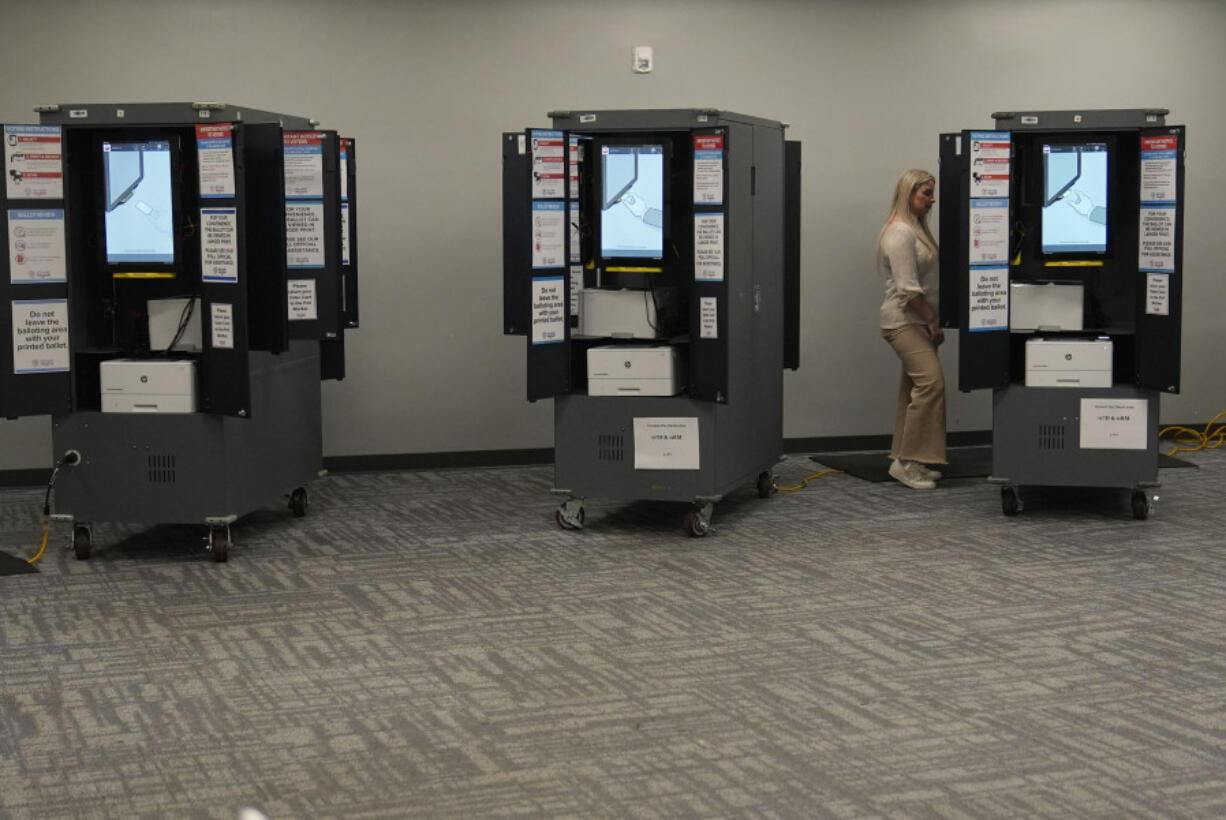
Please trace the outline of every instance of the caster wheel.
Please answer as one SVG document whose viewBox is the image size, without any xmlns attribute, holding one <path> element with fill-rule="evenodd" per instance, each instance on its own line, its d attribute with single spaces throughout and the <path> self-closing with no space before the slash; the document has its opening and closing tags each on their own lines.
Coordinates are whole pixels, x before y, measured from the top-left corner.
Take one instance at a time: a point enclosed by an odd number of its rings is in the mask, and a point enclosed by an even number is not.
<svg viewBox="0 0 1226 820">
<path fill-rule="evenodd" d="M 710 523 L 708 518 L 697 511 L 691 511 L 686 514 L 684 521 L 684 526 L 687 533 L 692 537 L 705 537 L 710 531 Z"/>
<path fill-rule="evenodd" d="M 73 540 L 72 544 L 75 557 L 79 560 L 86 560 L 90 557 L 92 545 L 92 536 L 89 528 L 84 526 L 75 526 L 73 534 Z"/>
<path fill-rule="evenodd" d="M 211 534 L 211 552 L 214 563 L 222 563 L 227 561 L 231 545 L 229 536 L 228 529 L 216 529 Z"/>
<path fill-rule="evenodd" d="M 763 472 L 759 474 L 757 481 L 757 488 L 758 496 L 763 499 L 768 498 L 774 493 L 776 488 L 773 474 L 767 472 Z"/>
<path fill-rule="evenodd" d="M 1004 487 L 1001 491 L 1001 501 L 1003 514 L 1009 517 L 1016 516 L 1020 510 L 1021 506 L 1016 490 L 1011 487 Z"/>
<path fill-rule="evenodd" d="M 582 530 L 585 519 L 585 513 L 582 507 L 579 508 L 576 515 L 572 517 L 566 514 L 565 509 L 565 504 L 555 512 L 555 519 L 559 527 L 565 530 Z"/>
<path fill-rule="evenodd" d="M 291 493 L 289 501 L 289 508 L 295 517 L 305 517 L 309 504 L 309 498 L 306 488 L 298 487 Z"/>
<path fill-rule="evenodd" d="M 1132 512 L 1134 519 L 1140 520 L 1144 520 L 1148 518 L 1151 506 L 1149 499 L 1144 491 L 1137 491 L 1132 494 L 1131 501 Z"/>
</svg>

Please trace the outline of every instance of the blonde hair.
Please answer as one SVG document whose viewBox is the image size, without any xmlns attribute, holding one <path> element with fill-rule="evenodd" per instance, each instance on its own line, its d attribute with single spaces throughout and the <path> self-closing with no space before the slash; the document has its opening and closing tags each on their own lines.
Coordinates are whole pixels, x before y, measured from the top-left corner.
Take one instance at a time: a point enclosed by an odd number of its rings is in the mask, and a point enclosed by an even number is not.
<svg viewBox="0 0 1226 820">
<path fill-rule="evenodd" d="M 938 249 L 937 244 L 928 226 L 927 213 L 918 218 L 912 211 L 910 205 L 912 197 L 919 188 L 930 183 L 935 185 L 935 178 L 930 172 L 920 169 L 910 169 L 903 173 L 896 184 L 892 201 L 884 224 L 878 235 L 877 244 L 879 253 L 882 237 L 891 223 L 897 221 L 911 226 L 918 237 L 936 253 Z"/>
</svg>

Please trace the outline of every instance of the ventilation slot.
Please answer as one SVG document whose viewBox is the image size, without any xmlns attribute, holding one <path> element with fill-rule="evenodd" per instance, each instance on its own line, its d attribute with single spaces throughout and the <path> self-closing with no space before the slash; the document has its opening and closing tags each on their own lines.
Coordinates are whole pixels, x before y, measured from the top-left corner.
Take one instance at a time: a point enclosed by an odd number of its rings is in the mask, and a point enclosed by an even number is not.
<svg viewBox="0 0 1226 820">
<path fill-rule="evenodd" d="M 1041 424 L 1038 429 L 1039 431 L 1039 437 L 1038 448 L 1041 450 L 1065 450 L 1065 426 L 1062 424 Z"/>
<path fill-rule="evenodd" d="M 169 484 L 176 482 L 175 465 L 175 455 L 151 455 L 147 457 L 148 479 L 149 483 L 162 484 Z"/>
<path fill-rule="evenodd" d="M 621 462 L 624 458 L 624 436 L 620 434 L 599 434 L 597 438 L 597 461 L 614 461 Z"/>
</svg>

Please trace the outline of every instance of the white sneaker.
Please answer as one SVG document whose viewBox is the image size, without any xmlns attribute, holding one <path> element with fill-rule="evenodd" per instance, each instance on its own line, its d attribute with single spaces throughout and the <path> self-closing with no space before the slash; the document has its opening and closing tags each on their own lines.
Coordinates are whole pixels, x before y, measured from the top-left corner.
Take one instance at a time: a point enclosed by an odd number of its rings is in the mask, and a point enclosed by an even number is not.
<svg viewBox="0 0 1226 820">
<path fill-rule="evenodd" d="M 899 460 L 894 460 L 889 469 L 889 475 L 901 483 L 913 489 L 935 489 L 935 482 L 918 471 L 923 467 L 915 462 L 903 462 Z"/>
<path fill-rule="evenodd" d="M 943 475 L 940 471 L 929 468 L 925 465 L 919 462 L 912 462 L 919 475 L 927 480 L 936 481 L 941 479 Z M 892 461 L 898 462 L 897 458 Z"/>
</svg>

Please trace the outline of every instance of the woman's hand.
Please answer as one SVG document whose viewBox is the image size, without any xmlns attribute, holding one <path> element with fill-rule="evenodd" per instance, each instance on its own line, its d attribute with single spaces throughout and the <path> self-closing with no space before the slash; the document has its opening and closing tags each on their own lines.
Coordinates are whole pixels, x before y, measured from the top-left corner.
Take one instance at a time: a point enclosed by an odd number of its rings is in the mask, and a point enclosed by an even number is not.
<svg viewBox="0 0 1226 820">
<path fill-rule="evenodd" d="M 917 293 L 908 301 L 908 306 L 918 313 L 923 321 L 927 333 L 934 346 L 939 347 L 945 340 L 943 329 L 939 325 L 938 317 L 935 312 L 928 304 L 923 293 Z"/>
<path fill-rule="evenodd" d="M 945 338 L 944 332 L 935 319 L 929 321 L 926 326 L 927 331 L 930 338 L 934 345 L 938 347 L 944 342 Z"/>
</svg>

